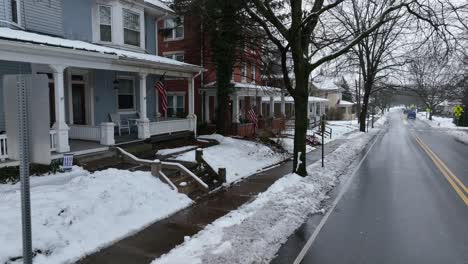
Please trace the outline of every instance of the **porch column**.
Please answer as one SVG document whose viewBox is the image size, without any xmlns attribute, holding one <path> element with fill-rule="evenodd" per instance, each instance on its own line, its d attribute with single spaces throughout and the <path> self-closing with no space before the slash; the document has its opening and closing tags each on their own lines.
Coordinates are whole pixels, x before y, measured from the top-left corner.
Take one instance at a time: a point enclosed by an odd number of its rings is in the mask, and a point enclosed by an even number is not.
<svg viewBox="0 0 468 264">
<path fill-rule="evenodd" d="M 205 113 L 204 121 L 207 123 L 211 122 L 210 121 L 210 106 L 209 102 L 210 97 L 205 91 L 204 102 L 204 108 L 205 110 L 204 115 Z"/>
<path fill-rule="evenodd" d="M 52 128 L 56 131 L 56 152 L 62 153 L 70 151 L 69 140 L 69 127 L 66 123 L 65 118 L 65 109 L 64 86 L 64 71 L 67 67 L 63 65 L 50 65 L 53 71 L 54 83 L 54 90 L 55 112 L 55 117 L 56 121 Z M 68 96 L 72 96 L 71 94 Z"/>
<path fill-rule="evenodd" d="M 257 99 L 258 110 L 257 108 L 258 113 L 257 114 L 263 117 L 262 101 L 262 97 L 258 97 L 259 99 L 258 101 Z"/>
<path fill-rule="evenodd" d="M 285 102 L 285 97 L 283 93 L 281 95 L 281 115 L 284 119 L 286 117 Z"/>
<path fill-rule="evenodd" d="M 274 97 L 272 96 L 270 96 L 270 117 L 273 118 L 275 117 L 274 113 L 275 105 Z"/>
<path fill-rule="evenodd" d="M 188 108 L 189 112 L 187 118 L 195 118 L 194 107 L 194 91 L 195 81 L 192 77 L 188 79 Z"/>
<path fill-rule="evenodd" d="M 140 118 L 137 125 L 138 127 L 138 138 L 141 139 L 145 139 L 150 137 L 149 120 L 147 117 L 147 97 L 146 95 L 147 73 L 139 73 L 139 93 L 140 99 L 139 112 L 139 116 Z"/>
<path fill-rule="evenodd" d="M 310 103 L 307 98 L 307 118 L 311 119 L 310 118 Z"/>
<path fill-rule="evenodd" d="M 234 93 L 231 97 L 232 97 L 232 110 L 232 122 L 235 123 L 239 123 L 239 97 L 238 95 Z"/>
</svg>

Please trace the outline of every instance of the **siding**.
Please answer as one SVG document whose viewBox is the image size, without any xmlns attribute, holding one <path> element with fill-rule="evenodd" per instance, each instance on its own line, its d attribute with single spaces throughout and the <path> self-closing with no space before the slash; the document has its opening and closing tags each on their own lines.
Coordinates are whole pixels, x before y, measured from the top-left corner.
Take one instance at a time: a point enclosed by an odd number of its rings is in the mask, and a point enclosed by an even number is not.
<svg viewBox="0 0 468 264">
<path fill-rule="evenodd" d="M 155 24 L 156 18 L 153 16 L 146 14 L 145 17 L 145 27 L 146 37 L 145 41 L 146 45 L 146 51 L 150 54 L 156 54 L 156 31 Z"/>
<path fill-rule="evenodd" d="M 73 39 L 85 41 L 92 42 L 92 16 L 91 12 L 93 3 L 92 4 L 92 0 L 63 0 L 63 24 L 64 36 L 69 39 Z"/>
<path fill-rule="evenodd" d="M 6 1 L 8 0 L 0 0 L 0 20 L 7 20 L 6 11 Z"/>
<path fill-rule="evenodd" d="M 0 131 L 4 131 L 5 129 L 5 116 L 4 109 L 3 86 L 3 75 L 12 74 L 18 74 L 22 73 L 25 74 L 29 74 L 31 73 L 31 69 L 30 64 L 26 63 L 19 63 L 15 62 L 3 61 L 0 60 Z"/>
<path fill-rule="evenodd" d="M 62 0 L 23 0 L 22 2 L 25 15 L 23 22 L 24 27 L 28 30 L 52 35 L 63 36 Z"/>
</svg>

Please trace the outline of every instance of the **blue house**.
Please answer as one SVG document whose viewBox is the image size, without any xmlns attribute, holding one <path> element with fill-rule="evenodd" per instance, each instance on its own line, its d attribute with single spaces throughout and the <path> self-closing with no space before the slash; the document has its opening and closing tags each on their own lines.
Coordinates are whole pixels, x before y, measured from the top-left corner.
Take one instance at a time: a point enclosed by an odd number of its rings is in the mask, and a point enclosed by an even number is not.
<svg viewBox="0 0 468 264">
<path fill-rule="evenodd" d="M 168 58 L 157 56 L 157 39 L 156 24 L 160 19 L 174 16 L 173 11 L 163 3 L 157 0 L 0 0 L 0 80 L 6 74 L 46 74 L 49 79 L 49 105 L 43 108 L 50 113 L 50 122 L 44 122 L 50 129 L 50 151 L 58 158 L 62 153 L 71 152 L 76 154 L 102 150 L 121 141 L 143 139 L 158 135 L 182 131 L 196 131 L 196 117 L 194 113 L 194 78 L 202 71 L 200 67 L 181 62 Z M 187 118 L 171 119 L 164 118 L 159 111 L 159 98 L 154 86 L 162 75 L 188 80 L 187 90 L 188 114 Z M 8 158 L 6 144 L 8 137 L 5 131 L 5 114 L 2 81 L 0 81 L 0 161 Z"/>
</svg>

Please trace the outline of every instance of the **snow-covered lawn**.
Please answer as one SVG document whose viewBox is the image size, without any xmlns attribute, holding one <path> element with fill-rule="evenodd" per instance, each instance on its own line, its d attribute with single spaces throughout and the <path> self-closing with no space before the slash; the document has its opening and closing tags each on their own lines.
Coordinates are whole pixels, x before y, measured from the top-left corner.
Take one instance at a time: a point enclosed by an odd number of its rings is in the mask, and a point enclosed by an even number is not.
<svg viewBox="0 0 468 264">
<path fill-rule="evenodd" d="M 294 150 L 294 139 L 292 138 L 286 137 L 283 137 L 279 138 L 272 138 L 273 142 L 274 141 L 281 146 L 284 150 L 290 154 L 292 154 Z M 306 146 L 306 153 L 308 153 L 312 151 L 317 148 L 307 145 Z"/>
<path fill-rule="evenodd" d="M 219 263 L 267 263 L 272 260 L 282 243 L 286 242 L 288 236 L 302 224 L 310 214 L 324 211 L 319 204 L 327 197 L 327 192 L 336 185 L 339 176 L 350 171 L 350 165 L 379 129 L 373 129 L 368 133 L 354 132 L 347 137 L 348 141 L 326 157 L 326 168 L 321 168 L 318 162 L 308 167 L 309 177 L 303 177 L 293 174 L 287 175 L 277 181 L 266 191 L 258 196 L 256 200 L 239 208 L 220 218 L 208 226 L 193 237 L 160 258 L 155 260 L 152 264 L 173 263 L 189 263 L 193 264 L 202 263 L 210 264 Z"/>
<path fill-rule="evenodd" d="M 264 168 L 275 164 L 282 161 L 286 158 L 283 154 L 278 153 L 274 151 L 269 147 L 259 143 L 250 141 L 221 136 L 221 135 L 213 134 L 215 135 L 205 135 L 198 137 L 204 139 L 212 139 L 216 140 L 221 144 L 206 148 L 203 151 L 203 157 L 216 172 L 220 168 L 226 168 L 226 178 L 228 183 L 234 182 L 242 178 L 244 178 L 256 173 Z M 191 161 L 195 161 L 195 151 L 191 151 L 182 154 L 176 157 L 177 160 Z"/>
<path fill-rule="evenodd" d="M 85 254 L 89 254 L 130 234 L 140 230 L 148 225 L 190 205 L 192 201 L 186 196 L 175 192 L 148 172 L 132 172 L 113 169 L 91 173 L 76 168 L 70 173 L 38 177 L 31 177 L 31 183 L 35 187 L 31 187 L 32 227 L 33 249 L 37 254 L 34 260 L 35 264 L 45 263 L 49 264 L 74 262 Z M 9 258 L 16 258 L 22 255 L 21 224 L 21 200 L 18 185 L 0 185 L 0 263 L 9 263 Z"/>
</svg>

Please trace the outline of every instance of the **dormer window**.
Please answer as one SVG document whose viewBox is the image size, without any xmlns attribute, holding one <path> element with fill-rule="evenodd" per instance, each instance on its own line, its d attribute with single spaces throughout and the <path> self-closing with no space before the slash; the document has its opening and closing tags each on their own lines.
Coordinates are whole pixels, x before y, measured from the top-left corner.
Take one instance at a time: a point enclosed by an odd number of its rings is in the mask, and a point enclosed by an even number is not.
<svg viewBox="0 0 468 264">
<path fill-rule="evenodd" d="M 112 42 L 112 15 L 111 8 L 110 6 L 100 5 L 99 8 L 100 36 L 100 40 L 104 42 Z"/>
<path fill-rule="evenodd" d="M 124 39 L 124 44 L 135 46 L 140 46 L 140 15 L 137 13 L 130 11 L 126 9 L 123 9 Z"/>
<path fill-rule="evenodd" d="M 10 1 L 11 7 L 11 18 L 13 23 L 19 24 L 19 18 L 20 16 L 19 9 L 20 11 L 19 6 L 18 0 L 12 0 Z"/>
</svg>

